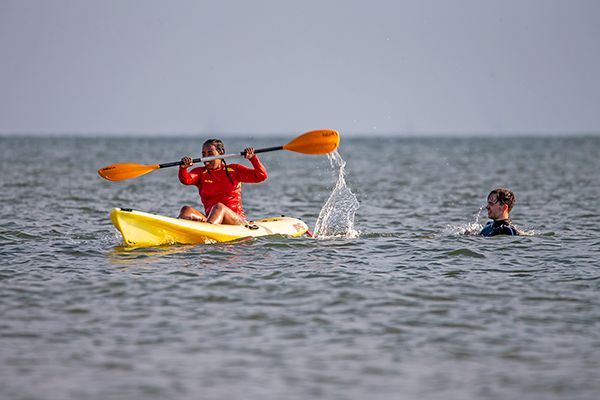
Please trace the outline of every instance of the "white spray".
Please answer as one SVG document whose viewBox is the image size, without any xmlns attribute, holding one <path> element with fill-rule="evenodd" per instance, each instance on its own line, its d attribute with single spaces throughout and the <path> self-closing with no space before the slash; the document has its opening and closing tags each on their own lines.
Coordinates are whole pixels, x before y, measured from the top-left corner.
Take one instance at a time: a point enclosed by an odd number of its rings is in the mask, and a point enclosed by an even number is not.
<svg viewBox="0 0 600 400">
<path fill-rule="evenodd" d="M 338 180 L 329 198 L 321 210 L 317 220 L 314 232 L 314 236 L 318 239 L 340 238 L 356 238 L 360 234 L 354 228 L 354 219 L 356 210 L 359 208 L 359 203 L 356 197 L 348 187 L 345 180 L 345 167 L 346 163 L 336 150 L 328 155 L 329 160 L 331 165 L 334 170 L 338 167 Z"/>
</svg>

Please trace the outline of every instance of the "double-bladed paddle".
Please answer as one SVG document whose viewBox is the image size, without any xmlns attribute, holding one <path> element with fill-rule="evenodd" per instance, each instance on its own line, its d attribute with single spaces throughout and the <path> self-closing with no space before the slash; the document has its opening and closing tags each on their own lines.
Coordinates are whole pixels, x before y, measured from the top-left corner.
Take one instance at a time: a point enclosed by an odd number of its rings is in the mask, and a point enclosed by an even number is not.
<svg viewBox="0 0 600 400">
<path fill-rule="evenodd" d="M 281 150 L 286 150 L 299 153 L 317 155 L 330 153 L 338 148 L 340 139 L 339 134 L 336 130 L 323 129 L 307 132 L 295 138 L 282 146 L 271 147 L 259 149 L 255 149 L 255 153 L 260 153 Z M 114 164 L 102 168 L 98 170 L 98 174 L 105 179 L 113 181 L 119 181 L 138 177 L 158 169 L 182 165 L 181 161 L 167 163 L 150 165 L 126 163 Z M 228 154 L 192 159 L 193 163 L 244 156 L 244 152 Z"/>
</svg>

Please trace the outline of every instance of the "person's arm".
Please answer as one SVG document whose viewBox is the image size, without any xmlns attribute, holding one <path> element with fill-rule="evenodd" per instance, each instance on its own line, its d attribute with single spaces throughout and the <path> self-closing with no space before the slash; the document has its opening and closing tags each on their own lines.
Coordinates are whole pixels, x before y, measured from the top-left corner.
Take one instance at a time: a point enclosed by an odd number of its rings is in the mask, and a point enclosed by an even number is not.
<svg viewBox="0 0 600 400">
<path fill-rule="evenodd" d="M 191 173 L 188 169 L 192 164 L 190 157 L 183 157 L 182 160 L 183 164 L 179 166 L 179 171 L 178 176 L 181 183 L 185 185 L 192 185 L 196 184 L 199 180 L 201 168 L 192 169 Z"/>
<path fill-rule="evenodd" d="M 250 168 L 240 165 L 235 169 L 237 174 L 239 182 L 252 183 L 258 183 L 266 180 L 268 176 L 266 169 L 259 159 L 254 153 L 253 149 L 249 148 L 245 150 L 249 156 L 248 160 L 252 163 L 253 168 Z M 253 150 L 249 153 L 248 150 Z"/>
</svg>

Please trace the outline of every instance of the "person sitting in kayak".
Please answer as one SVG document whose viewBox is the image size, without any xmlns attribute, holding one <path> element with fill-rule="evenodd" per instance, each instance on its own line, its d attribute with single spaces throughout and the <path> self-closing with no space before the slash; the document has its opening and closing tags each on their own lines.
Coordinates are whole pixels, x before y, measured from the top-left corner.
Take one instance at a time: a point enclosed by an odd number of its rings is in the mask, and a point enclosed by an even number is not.
<svg viewBox="0 0 600 400">
<path fill-rule="evenodd" d="M 487 204 L 486 208 L 488 212 L 488 218 L 493 219 L 487 223 L 480 232 L 480 235 L 485 236 L 508 235 L 514 236 L 519 235 L 519 231 L 513 226 L 511 221 L 509 218 L 509 214 L 513 207 L 516 200 L 514 193 L 510 190 L 505 188 L 499 188 L 491 191 L 487 198 Z"/>
<path fill-rule="evenodd" d="M 187 171 L 192 164 L 192 158 L 188 156 L 183 157 L 178 176 L 181 183 L 185 185 L 193 185 L 197 187 L 205 210 L 205 214 L 188 205 L 182 207 L 178 218 L 211 223 L 216 224 L 243 225 L 247 224 L 246 216 L 242 207 L 241 192 L 241 183 L 258 183 L 267 180 L 267 171 L 255 154 L 253 147 L 247 147 L 244 153 L 244 157 L 249 160 L 254 168 L 250 168 L 239 164 L 227 164 L 224 159 L 220 159 L 204 162 L 204 166 Z M 216 139 L 210 139 L 204 142 L 202 150 L 202 157 L 216 156 L 225 153 L 223 141 Z"/>
</svg>

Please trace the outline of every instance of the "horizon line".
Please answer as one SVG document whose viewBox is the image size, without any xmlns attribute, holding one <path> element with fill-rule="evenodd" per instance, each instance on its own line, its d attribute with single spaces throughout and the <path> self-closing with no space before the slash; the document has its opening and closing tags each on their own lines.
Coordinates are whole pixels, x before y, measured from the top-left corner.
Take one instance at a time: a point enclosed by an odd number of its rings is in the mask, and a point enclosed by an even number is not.
<svg viewBox="0 0 600 400">
<path fill-rule="evenodd" d="M 0 137 L 11 138 L 17 137 L 64 138 L 99 138 L 142 137 L 155 138 L 209 136 L 238 137 L 256 136 L 263 137 L 286 137 L 290 135 L 300 134 L 305 132 L 271 132 L 267 133 L 251 132 L 168 132 L 85 132 L 66 132 L 51 131 L 47 132 L 5 131 L 0 131 Z M 396 137 L 407 138 L 430 137 L 541 137 L 579 137 L 600 136 L 600 131 L 520 131 L 500 132 L 496 131 L 444 132 L 361 132 L 354 131 L 346 132 L 337 130 L 342 136 L 359 138 L 370 137 Z"/>
</svg>

